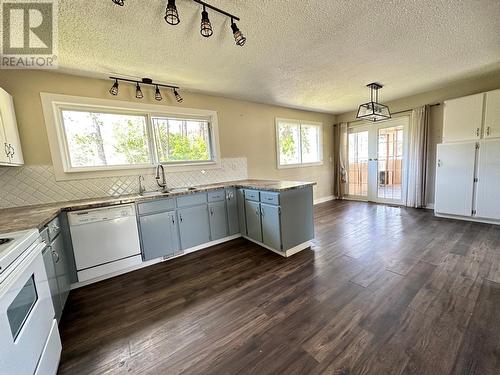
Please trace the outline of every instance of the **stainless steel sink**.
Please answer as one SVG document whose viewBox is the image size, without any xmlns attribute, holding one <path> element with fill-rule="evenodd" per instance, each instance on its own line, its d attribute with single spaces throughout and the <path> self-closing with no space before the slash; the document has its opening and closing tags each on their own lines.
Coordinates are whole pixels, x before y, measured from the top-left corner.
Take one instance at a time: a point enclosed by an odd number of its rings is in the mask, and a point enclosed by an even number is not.
<svg viewBox="0 0 500 375">
<path fill-rule="evenodd" d="M 168 189 L 163 191 L 163 193 L 178 193 L 192 191 L 197 190 L 197 188 L 193 187 L 182 187 L 178 188 L 174 188 Z"/>
</svg>

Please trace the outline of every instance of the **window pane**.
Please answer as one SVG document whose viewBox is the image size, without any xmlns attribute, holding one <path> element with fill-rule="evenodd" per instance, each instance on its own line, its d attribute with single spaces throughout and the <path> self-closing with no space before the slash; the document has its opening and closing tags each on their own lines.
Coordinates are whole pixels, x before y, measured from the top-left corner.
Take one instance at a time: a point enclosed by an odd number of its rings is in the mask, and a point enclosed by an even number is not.
<svg viewBox="0 0 500 375">
<path fill-rule="evenodd" d="M 280 164 L 283 165 L 292 164 L 296 164 L 300 163 L 300 155 L 299 132 L 299 124 L 281 122 L 278 126 L 279 140 L 279 150 Z"/>
<path fill-rule="evenodd" d="M 200 161 L 208 161 L 212 160 L 210 139 L 210 129 L 208 121 L 187 120 L 163 118 L 152 118 L 155 136 L 156 150 L 159 162 Z"/>
<path fill-rule="evenodd" d="M 320 161 L 320 154 L 319 135 L 320 127 L 313 125 L 301 125 L 301 141 L 302 159 L 302 163 L 311 163 Z"/>
<path fill-rule="evenodd" d="M 84 167 L 130 165 L 146 164 L 150 162 L 147 139 L 146 120 L 145 116 L 66 110 L 62 110 L 63 125 L 68 145 L 70 162 L 71 167 Z"/>
</svg>

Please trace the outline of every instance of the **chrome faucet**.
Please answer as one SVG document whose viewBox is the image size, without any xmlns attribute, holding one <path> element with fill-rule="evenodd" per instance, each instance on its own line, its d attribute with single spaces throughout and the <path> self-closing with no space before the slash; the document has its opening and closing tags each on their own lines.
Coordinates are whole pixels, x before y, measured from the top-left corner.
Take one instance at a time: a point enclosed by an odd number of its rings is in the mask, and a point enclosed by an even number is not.
<svg viewBox="0 0 500 375">
<path fill-rule="evenodd" d="M 164 168 L 162 164 L 158 164 L 156 168 L 156 174 L 155 178 L 158 186 L 164 190 L 166 189 L 167 185 L 166 181 Z M 161 177 L 160 174 L 160 170 L 161 172 Z M 160 181 L 161 178 L 161 183 Z"/>
<path fill-rule="evenodd" d="M 138 176 L 139 188 L 139 195 L 142 195 L 145 191 L 146 190 L 143 184 L 144 180 L 144 176 L 140 175 Z"/>
</svg>

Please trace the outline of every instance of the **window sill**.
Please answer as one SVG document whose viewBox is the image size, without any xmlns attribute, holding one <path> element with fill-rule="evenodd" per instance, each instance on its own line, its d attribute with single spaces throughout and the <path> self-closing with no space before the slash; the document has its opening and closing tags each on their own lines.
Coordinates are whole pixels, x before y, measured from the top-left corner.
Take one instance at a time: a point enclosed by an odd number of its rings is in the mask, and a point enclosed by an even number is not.
<svg viewBox="0 0 500 375">
<path fill-rule="evenodd" d="M 284 169 L 297 168 L 308 167 L 319 166 L 323 165 L 323 161 L 319 161 L 321 162 L 307 163 L 292 164 L 282 165 L 278 165 L 278 169 Z"/>
</svg>

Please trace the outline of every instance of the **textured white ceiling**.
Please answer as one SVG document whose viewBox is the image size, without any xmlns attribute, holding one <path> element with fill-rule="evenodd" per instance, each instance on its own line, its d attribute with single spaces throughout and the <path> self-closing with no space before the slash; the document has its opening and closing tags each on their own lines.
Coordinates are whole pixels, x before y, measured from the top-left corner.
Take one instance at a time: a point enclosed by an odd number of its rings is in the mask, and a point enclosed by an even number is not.
<svg viewBox="0 0 500 375">
<path fill-rule="evenodd" d="M 125 0 L 125 7 L 115 6 L 111 0 L 59 0 L 59 63 L 62 70 L 81 73 L 117 74 L 140 77 L 147 76 L 159 81 L 178 84 L 185 89 L 293 107 L 337 113 L 352 110 L 369 96 L 365 84 L 378 80 L 386 86 L 381 92 L 381 101 L 387 101 L 443 86 L 454 80 L 489 72 L 500 68 L 500 0 L 267 0 L 207 0 L 212 4 L 235 14 L 243 19 L 237 24 L 248 39 L 244 47 L 235 46 L 231 32 L 229 19 L 209 11 L 215 35 L 207 39 L 199 35 L 201 6 L 190 0 L 176 0 L 181 22 L 178 26 L 170 26 L 163 20 L 166 0 Z"/>
</svg>

